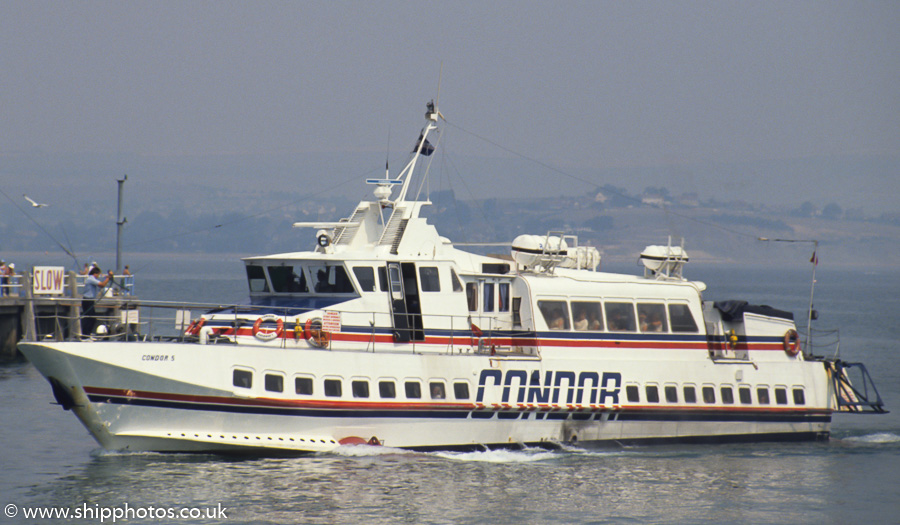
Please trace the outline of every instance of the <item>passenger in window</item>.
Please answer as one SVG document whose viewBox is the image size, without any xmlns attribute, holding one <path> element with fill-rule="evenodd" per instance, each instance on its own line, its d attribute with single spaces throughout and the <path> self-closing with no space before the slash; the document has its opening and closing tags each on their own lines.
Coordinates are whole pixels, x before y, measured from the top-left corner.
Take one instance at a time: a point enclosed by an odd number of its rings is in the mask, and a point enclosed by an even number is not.
<svg viewBox="0 0 900 525">
<path fill-rule="evenodd" d="M 594 331 L 602 329 L 602 323 L 600 320 L 598 310 L 592 309 L 589 313 L 589 322 L 588 329 Z"/>
<path fill-rule="evenodd" d="M 661 318 L 659 314 L 652 314 L 649 329 L 653 332 L 663 332 L 663 323 Z"/>
<path fill-rule="evenodd" d="M 650 327 L 647 316 L 646 312 L 642 311 L 641 312 L 639 308 L 639 325 L 641 332 L 645 332 L 649 331 Z"/>
<path fill-rule="evenodd" d="M 589 322 L 584 308 L 578 308 L 575 313 L 575 317 L 574 328 L 577 331 L 583 331 L 588 330 L 589 326 Z"/>
<path fill-rule="evenodd" d="M 444 399 L 444 393 L 443 389 L 440 384 L 434 383 L 436 384 L 432 384 L 431 399 Z"/>
<path fill-rule="evenodd" d="M 550 324 L 550 329 L 555 330 L 565 330 L 565 321 L 563 313 L 561 309 L 557 308 L 553 310 L 553 314 L 552 320 Z"/>
</svg>

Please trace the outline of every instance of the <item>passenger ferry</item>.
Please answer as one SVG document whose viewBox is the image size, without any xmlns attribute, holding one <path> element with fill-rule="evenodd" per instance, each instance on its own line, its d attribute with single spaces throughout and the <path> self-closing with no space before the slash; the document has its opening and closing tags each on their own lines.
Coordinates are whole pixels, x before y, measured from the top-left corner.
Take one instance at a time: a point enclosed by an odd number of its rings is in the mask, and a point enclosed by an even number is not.
<svg viewBox="0 0 900 525">
<path fill-rule="evenodd" d="M 184 341 L 22 342 L 18 347 L 50 382 L 57 402 L 74 412 L 101 446 L 115 450 L 250 452 L 318 452 L 349 444 L 369 444 L 419 450 L 619 445 L 663 443 L 827 439 L 834 412 L 884 412 L 883 404 L 862 364 L 814 356 L 802 346 L 792 313 L 738 301 L 715 303 L 703 300 L 705 284 L 683 278 L 687 251 L 671 244 L 648 247 L 641 255 L 643 276 L 599 272 L 600 253 L 560 232 L 518 236 L 512 243 L 510 257 L 483 256 L 457 248 L 420 214 L 429 201 L 408 198 L 414 171 L 434 151 L 430 141 L 442 116 L 431 103 L 410 160 L 398 176 L 373 179 L 374 199 L 360 202 L 347 219 L 331 223 L 296 223 L 316 230 L 314 250 L 245 258 L 250 304 L 208 311 L 188 327 Z"/>
</svg>

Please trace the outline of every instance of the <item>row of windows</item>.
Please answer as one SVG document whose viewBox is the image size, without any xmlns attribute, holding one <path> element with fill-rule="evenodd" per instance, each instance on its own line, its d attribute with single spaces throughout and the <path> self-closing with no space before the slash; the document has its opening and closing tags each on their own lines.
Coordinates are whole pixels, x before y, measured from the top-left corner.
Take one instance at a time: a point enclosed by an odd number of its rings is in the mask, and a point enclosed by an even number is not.
<svg viewBox="0 0 900 525">
<path fill-rule="evenodd" d="M 343 381 L 339 379 L 326 379 L 321 383 L 322 393 L 327 397 L 343 397 Z M 268 373 L 264 375 L 264 389 L 269 392 L 284 393 L 284 375 Z M 350 381 L 350 391 L 353 398 L 370 398 L 370 384 L 368 380 L 362 379 L 355 379 Z M 301 395 L 311 395 L 315 393 L 313 377 L 294 377 L 294 393 Z M 378 394 L 381 399 L 397 399 L 397 388 L 395 380 L 379 380 L 377 384 Z M 405 399 L 423 399 L 422 382 L 415 380 L 408 380 L 402 383 Z M 234 369 L 233 374 L 233 385 L 242 388 L 252 388 L 253 373 L 246 370 Z M 428 383 L 428 392 L 431 399 L 447 399 L 447 390 L 444 381 L 433 381 Z M 453 382 L 452 389 L 455 399 L 460 400 L 469 400 L 469 385 L 465 382 Z"/>
<path fill-rule="evenodd" d="M 655 332 L 668 333 L 671 327 L 671 332 L 698 332 L 698 327 L 687 304 L 638 303 L 611 301 L 571 301 L 571 318 L 574 322 L 570 323 L 569 302 L 560 300 L 538 300 L 538 307 L 547 325 L 550 330 L 598 331 L 604 330 L 604 319 L 606 330 L 613 332 Z"/>
<path fill-rule="evenodd" d="M 729 385 L 724 385 L 719 388 L 718 394 L 722 404 L 729 405 L 735 404 L 735 400 L 733 387 Z M 757 386 L 755 390 L 756 394 L 756 403 L 760 405 L 771 405 L 770 391 L 768 386 Z M 714 386 L 702 386 L 700 393 L 704 404 L 715 404 L 717 400 L 717 393 Z M 739 386 L 737 390 L 740 404 L 748 405 L 753 404 L 753 392 L 750 386 Z M 660 403 L 660 396 L 658 386 L 654 385 L 646 385 L 644 390 L 646 403 Z M 674 385 L 667 385 L 662 388 L 666 403 L 679 403 L 678 387 Z M 695 386 L 687 385 L 682 388 L 683 402 L 689 404 L 693 404 L 698 402 Z M 788 405 L 788 392 L 786 387 L 774 387 L 775 405 Z M 626 385 L 626 398 L 628 402 L 635 403 L 641 402 L 639 386 L 635 385 Z M 791 390 L 794 405 L 800 406 L 805 405 L 805 394 L 802 388 L 796 387 Z"/>
<path fill-rule="evenodd" d="M 251 292 L 270 293 L 269 281 L 274 292 L 279 293 L 308 293 L 312 291 L 323 294 L 346 293 L 356 293 L 354 286 L 344 267 L 340 265 L 311 264 L 299 265 L 262 266 L 248 265 L 246 271 Z M 430 266 L 419 266 L 419 284 L 422 292 L 441 292 L 440 277 L 438 267 Z M 361 292 L 376 292 L 376 268 L 369 266 L 358 266 L 352 268 Z M 382 266 L 377 268 L 380 291 L 389 291 L 386 268 Z M 451 270 L 452 291 L 459 292 L 463 290 L 462 285 L 455 271 Z M 269 280 L 265 280 L 267 269 Z"/>
</svg>

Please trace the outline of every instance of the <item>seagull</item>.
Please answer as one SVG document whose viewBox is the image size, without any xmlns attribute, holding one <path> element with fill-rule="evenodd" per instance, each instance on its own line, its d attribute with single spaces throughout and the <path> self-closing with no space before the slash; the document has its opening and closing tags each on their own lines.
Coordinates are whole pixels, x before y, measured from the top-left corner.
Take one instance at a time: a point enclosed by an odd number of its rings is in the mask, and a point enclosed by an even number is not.
<svg viewBox="0 0 900 525">
<path fill-rule="evenodd" d="M 47 207 L 48 205 L 49 204 L 39 203 L 28 197 L 27 195 L 23 194 L 23 196 L 27 201 L 31 203 L 32 207 L 39 208 Z"/>
</svg>

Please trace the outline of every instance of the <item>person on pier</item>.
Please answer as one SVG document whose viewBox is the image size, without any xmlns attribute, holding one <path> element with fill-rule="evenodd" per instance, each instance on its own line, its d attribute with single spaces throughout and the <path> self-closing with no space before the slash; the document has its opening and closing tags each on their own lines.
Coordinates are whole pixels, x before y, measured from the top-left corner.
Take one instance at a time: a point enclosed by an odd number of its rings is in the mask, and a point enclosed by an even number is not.
<svg viewBox="0 0 900 525">
<path fill-rule="evenodd" d="M 83 335 L 88 336 L 92 334 L 97 321 L 96 317 L 95 306 L 96 302 L 100 297 L 103 289 L 110 283 L 113 278 L 113 272 L 110 270 L 105 278 L 101 281 L 99 278 L 101 271 L 99 267 L 93 266 L 90 270 L 89 274 L 85 281 L 82 304 L 82 311 L 81 326 Z"/>
</svg>

